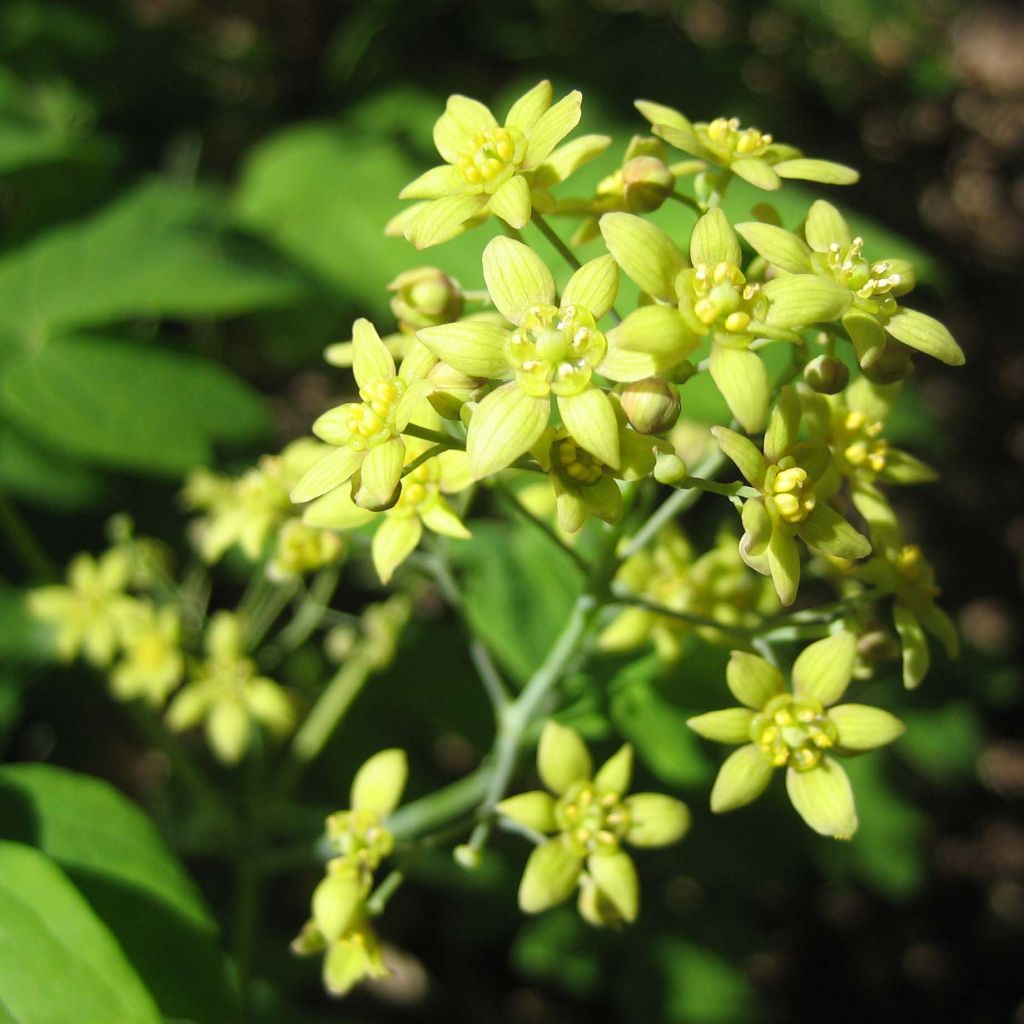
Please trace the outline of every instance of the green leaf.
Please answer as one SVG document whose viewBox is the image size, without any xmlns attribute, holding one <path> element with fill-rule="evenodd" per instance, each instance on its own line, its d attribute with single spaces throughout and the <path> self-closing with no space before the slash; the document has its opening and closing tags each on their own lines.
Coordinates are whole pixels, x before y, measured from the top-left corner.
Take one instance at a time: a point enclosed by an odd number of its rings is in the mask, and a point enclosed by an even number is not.
<svg viewBox="0 0 1024 1024">
<path fill-rule="evenodd" d="M 0 836 L 37 846 L 65 870 L 97 914 L 113 934 L 166 1016 L 219 1024 L 230 1017 L 232 998 L 215 927 L 196 889 L 143 813 L 104 782 L 47 765 L 22 764 L 0 767 Z M 84 1014 L 66 1020 L 116 1021 L 124 1017 Z M 57 912 L 47 910 L 49 920 L 62 920 Z M 55 992 L 51 963 L 48 988 Z M 0 872 L 0 887 L 8 880 L 5 869 Z M 52 1017 L 40 1018 L 46 1024 L 65 1018 Z M 53 932 L 62 935 L 63 922 Z"/>
<path fill-rule="evenodd" d="M 115 1024 L 160 1024 L 161 1014 L 112 935 L 59 868 L 38 851 L 18 843 L 0 842 L 0 997 L 0 1004 L 6 1019 L 21 1024 L 76 1024 L 85 1020 Z"/>
<path fill-rule="evenodd" d="M 0 331 L 25 346 L 37 346 L 39 342 L 74 327 L 108 324 L 142 316 L 226 316 L 293 303 L 305 288 L 297 272 L 254 240 L 228 230 L 218 197 L 207 191 L 179 188 L 155 180 L 132 191 L 89 219 L 56 228 L 0 261 Z"/>
<path fill-rule="evenodd" d="M 191 355 L 94 336 L 77 336 L 56 339 L 37 351 L 18 356 L 7 365 L 0 381 L 0 410 L 36 440 L 86 460 L 156 474 L 175 475 L 211 460 L 213 442 L 249 440 L 264 434 L 268 419 L 260 398 L 242 382 L 217 365 Z"/>
<path fill-rule="evenodd" d="M 473 628 L 512 676 L 523 681 L 538 667 L 557 636 L 580 589 L 579 573 L 565 552 L 530 524 L 511 525 L 476 521 L 473 526 L 472 537 L 450 547 L 450 555 L 463 571 L 466 610 Z"/>
<path fill-rule="evenodd" d="M 102 497 L 105 489 L 102 477 L 94 470 L 61 455 L 55 450 L 38 444 L 7 424 L 0 434 L 0 488 L 12 496 L 50 509 L 73 510 L 95 505 Z"/>
<path fill-rule="evenodd" d="M 745 975 L 717 953 L 672 936 L 661 936 L 656 946 L 655 955 L 661 968 L 664 987 L 664 1024 L 728 1024 L 755 1019 L 753 993 Z"/>
<path fill-rule="evenodd" d="M 983 729 L 976 709 L 961 700 L 941 708 L 903 712 L 907 730 L 897 749 L 898 753 L 918 770 L 937 782 L 947 784 L 956 779 L 966 779 L 973 776 L 984 742 Z"/>
</svg>

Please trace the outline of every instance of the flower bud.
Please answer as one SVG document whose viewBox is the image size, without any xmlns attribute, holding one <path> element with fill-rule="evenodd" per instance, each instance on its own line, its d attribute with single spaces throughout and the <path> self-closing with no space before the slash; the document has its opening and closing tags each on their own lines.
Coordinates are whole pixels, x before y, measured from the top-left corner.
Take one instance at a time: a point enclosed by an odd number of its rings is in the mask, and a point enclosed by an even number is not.
<svg viewBox="0 0 1024 1024">
<path fill-rule="evenodd" d="M 352 499 L 355 505 L 368 511 L 383 512 L 395 506 L 401 494 L 402 486 L 401 481 L 386 502 L 382 504 L 375 500 L 374 496 L 362 485 L 359 472 L 353 476 L 352 493 Z"/>
<path fill-rule="evenodd" d="M 663 161 L 654 156 L 642 155 L 629 160 L 623 168 L 622 175 L 624 196 L 629 210 L 634 213 L 647 213 L 658 209 L 673 192 L 675 185 L 675 177 Z"/>
<path fill-rule="evenodd" d="M 823 394 L 836 394 L 843 390 L 849 381 L 849 371 L 845 364 L 833 356 L 821 355 L 810 361 L 804 368 L 804 379 L 814 391 Z"/>
<path fill-rule="evenodd" d="M 910 349 L 904 345 L 891 339 L 887 339 L 883 347 L 871 350 L 860 365 L 865 377 L 875 384 L 890 384 L 900 381 L 909 376 L 913 369 Z"/>
<path fill-rule="evenodd" d="M 396 293 L 391 300 L 391 309 L 400 323 L 413 329 L 423 328 L 453 321 L 461 315 L 464 305 L 464 298 L 459 283 L 437 268 L 426 267 L 412 269 L 402 273 L 388 285 L 388 289 Z"/>
<path fill-rule="evenodd" d="M 480 866 L 482 858 L 479 851 L 467 843 L 456 846 L 453 852 L 453 858 L 461 867 L 467 870 L 473 871 L 477 870 Z"/>
<path fill-rule="evenodd" d="M 674 453 L 657 452 L 653 475 L 658 482 L 670 486 L 680 483 L 687 475 L 687 465 Z"/>
<path fill-rule="evenodd" d="M 461 407 L 468 401 L 474 401 L 485 381 L 465 375 L 443 362 L 437 362 L 428 373 L 427 378 L 434 386 L 435 390 L 428 395 L 428 400 L 438 414 L 447 420 L 459 420 Z"/>
<path fill-rule="evenodd" d="M 342 864 L 339 870 L 331 870 L 315 889 L 312 900 L 313 919 L 320 931 L 328 941 L 334 941 L 351 928 L 362 909 L 362 892 L 356 870 L 350 866 Z"/>
<path fill-rule="evenodd" d="M 670 430 L 678 420 L 681 404 L 677 388 L 660 377 L 650 377 L 626 385 L 621 394 L 621 406 L 630 424 L 639 432 L 645 434 L 659 434 Z"/>
</svg>

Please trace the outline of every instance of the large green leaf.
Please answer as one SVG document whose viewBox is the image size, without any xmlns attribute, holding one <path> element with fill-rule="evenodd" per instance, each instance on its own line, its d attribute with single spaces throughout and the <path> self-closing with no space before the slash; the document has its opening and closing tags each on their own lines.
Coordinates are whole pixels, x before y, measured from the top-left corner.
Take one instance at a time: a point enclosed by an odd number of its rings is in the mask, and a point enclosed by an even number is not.
<svg viewBox="0 0 1024 1024">
<path fill-rule="evenodd" d="M 177 187 L 157 180 L 135 188 L 98 214 L 72 225 L 63 225 L 0 259 L 0 340 L 33 347 L 68 328 L 113 323 L 137 317 L 172 316 L 227 316 L 289 304 L 301 295 L 304 284 L 298 272 L 252 239 L 227 229 L 221 203 L 215 192 Z"/>
<path fill-rule="evenodd" d="M 86 1021 L 107 1024 L 159 1024 L 161 1017 L 156 1005 L 120 949 L 118 943 L 60 869 L 38 851 L 18 843 L 0 842 L 0 1015 L 0 1020 L 29 1024 L 81 1024 Z"/>
<path fill-rule="evenodd" d="M 664 1024 L 731 1024 L 735 1021 L 752 1021 L 753 995 L 749 981 L 739 969 L 715 952 L 674 936 L 663 936 L 657 944 L 655 952 L 665 985 Z"/>
<path fill-rule="evenodd" d="M 166 1016 L 219 1024 L 229 1019 L 232 998 L 215 927 L 196 889 L 143 813 L 103 781 L 46 765 L 24 764 L 0 767 L 0 836 L 36 845 L 64 869 L 115 936 Z M 79 1020 L 107 1021 L 115 1018 L 82 1016 Z"/>
<path fill-rule="evenodd" d="M 38 441 L 84 459 L 146 472 L 173 475 L 210 460 L 213 441 L 235 441 L 259 436 L 267 426 L 266 411 L 258 395 L 218 365 L 191 355 L 95 336 L 56 338 L 37 351 L 24 353 L 8 362 L 0 382 L 0 411 Z"/>
<path fill-rule="evenodd" d="M 104 492 L 104 481 L 98 472 L 59 454 L 55 449 L 40 445 L 8 425 L 0 433 L 0 489 L 17 498 L 52 509 L 71 510 L 94 505 Z"/>
</svg>

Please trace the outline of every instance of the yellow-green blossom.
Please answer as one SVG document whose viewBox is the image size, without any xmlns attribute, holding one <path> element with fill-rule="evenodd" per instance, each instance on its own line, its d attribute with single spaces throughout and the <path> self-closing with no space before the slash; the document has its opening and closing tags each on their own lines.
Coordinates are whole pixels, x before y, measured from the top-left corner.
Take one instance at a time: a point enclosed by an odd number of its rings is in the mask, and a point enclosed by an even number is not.
<svg viewBox="0 0 1024 1024">
<path fill-rule="evenodd" d="M 729 171 L 753 185 L 764 190 L 778 190 L 784 179 L 797 179 L 837 185 L 852 184 L 859 180 L 859 174 L 852 168 L 826 160 L 805 158 L 796 147 L 776 142 L 771 135 L 752 127 L 742 128 L 738 119 L 719 117 L 708 123 L 692 123 L 680 112 L 660 104 L 639 100 L 634 105 L 653 126 L 654 134 L 678 149 Z"/>
<path fill-rule="evenodd" d="M 355 504 L 348 484 L 342 485 L 313 502 L 306 511 L 304 520 L 310 527 L 349 530 L 377 521 L 371 548 L 373 562 L 381 581 L 387 584 L 395 571 L 417 547 L 424 527 L 438 534 L 459 539 L 469 538 L 470 534 L 444 495 L 462 491 L 472 483 L 465 452 L 452 449 L 422 462 L 402 477 L 400 493 L 394 505 L 382 512 L 369 511 Z M 406 442 L 406 466 L 417 460 L 432 447 L 432 443 L 409 437 Z M 421 414 L 416 420 L 423 424 L 441 422 L 436 416 Z"/>
<path fill-rule="evenodd" d="M 782 604 L 789 605 L 795 600 L 800 576 L 800 558 L 796 537 L 821 554 L 846 559 L 861 559 L 871 552 L 871 545 L 842 515 L 828 504 L 836 488 L 825 476 L 832 462 L 829 448 L 820 442 L 798 442 L 801 417 L 800 402 L 791 386 L 783 387 L 765 434 L 763 455 L 750 440 L 722 426 L 712 430 L 724 454 L 730 459 L 760 495 L 746 499 L 741 512 L 745 531 L 738 550 L 746 563 L 756 571 L 771 577 Z"/>
<path fill-rule="evenodd" d="M 356 476 L 353 492 L 363 507 L 386 508 L 393 502 L 405 460 L 406 448 L 401 432 L 410 420 L 422 396 L 419 383 L 435 361 L 430 353 L 414 343 L 397 373 L 394 359 L 369 321 L 361 318 L 353 326 L 353 368 L 361 402 L 341 404 L 320 416 L 313 426 L 314 433 L 335 448 L 316 462 L 291 489 L 291 501 L 300 503 L 315 499 Z"/>
<path fill-rule="evenodd" d="M 895 343 L 923 352 L 953 366 L 962 365 L 965 360 L 963 352 L 946 327 L 934 318 L 901 306 L 896 300 L 912 290 L 917 280 L 912 263 L 892 258 L 871 262 L 864 256 L 864 239 L 854 236 L 844 217 L 832 204 L 819 199 L 811 206 L 804 224 L 804 239 L 777 226 L 756 222 L 737 224 L 737 231 L 768 263 L 787 274 L 812 273 L 846 288 L 851 295 L 851 305 L 841 318 L 842 326 L 854 345 L 860 365 L 866 373 L 882 368 Z"/>
<path fill-rule="evenodd" d="M 135 613 L 128 618 L 124 632 L 124 657 L 110 672 L 110 688 L 114 695 L 121 700 L 144 699 L 154 707 L 161 706 L 180 681 L 184 670 L 184 657 L 181 648 L 181 615 L 174 606 L 168 605 L 158 608 L 147 602 L 136 603 Z"/>
<path fill-rule="evenodd" d="M 792 691 L 788 691 L 781 672 L 767 661 L 749 653 L 734 651 L 726 671 L 729 689 L 743 706 L 691 717 L 687 725 L 705 738 L 724 743 L 744 744 L 723 763 L 711 792 L 711 809 L 721 813 L 746 805 L 764 792 L 776 768 L 786 767 L 786 790 L 795 809 L 810 827 L 821 834 L 840 839 L 850 839 L 858 825 L 852 789 L 844 769 L 832 755 L 849 756 L 887 744 L 904 732 L 902 722 L 884 710 L 857 704 L 835 705 L 848 688 L 856 657 L 856 637 L 843 631 L 808 646 L 797 658 L 792 671 Z"/>
<path fill-rule="evenodd" d="M 696 339 L 709 334 L 712 340 L 709 362 L 710 373 L 734 416 L 748 433 L 762 429 L 771 393 L 766 367 L 751 346 L 756 339 L 800 341 L 799 331 L 813 324 L 838 318 L 852 302 L 846 288 L 808 273 L 775 278 L 765 284 L 749 281 L 741 268 L 742 254 L 739 241 L 723 211 L 715 207 L 698 219 L 689 242 L 689 260 L 663 230 L 631 213 L 610 213 L 601 218 L 600 228 L 608 249 L 624 272 L 659 305 L 645 308 L 672 320 L 671 305 L 680 324 L 674 338 L 661 331 L 621 331 L 620 348 L 655 361 L 658 373 L 686 359 L 696 347 Z"/>
<path fill-rule="evenodd" d="M 206 513 L 193 523 L 192 535 L 202 557 L 208 563 L 216 563 L 229 548 L 237 544 L 247 559 L 254 562 L 262 559 L 269 540 L 288 520 L 296 517 L 297 511 L 289 498 L 289 492 L 311 467 L 320 461 L 330 448 L 310 437 L 289 444 L 279 455 L 263 455 L 258 465 L 236 480 L 203 469 L 190 474 L 183 495 L 187 507 Z"/>
<path fill-rule="evenodd" d="M 276 582 L 292 580 L 339 561 L 345 553 L 347 547 L 342 537 L 333 530 L 312 527 L 298 518 L 289 518 L 277 531 L 277 540 L 273 555 L 267 565 L 267 575 Z"/>
<path fill-rule="evenodd" d="M 714 547 L 695 559 L 691 544 L 677 527 L 671 525 L 662 529 L 650 549 L 638 551 L 623 563 L 616 577 L 616 584 L 624 591 L 647 599 L 670 610 L 713 619 L 727 627 L 752 628 L 778 608 L 777 598 L 769 582 L 749 572 L 740 555 L 735 535 L 724 530 L 719 533 Z M 682 636 L 692 632 L 713 643 L 729 642 L 729 634 L 713 628 L 700 626 L 643 607 L 629 606 L 619 612 L 599 635 L 599 648 L 609 651 L 626 651 L 651 642 L 663 661 L 674 661 L 680 656 Z"/>
<path fill-rule="evenodd" d="M 183 731 L 203 723 L 207 739 L 214 754 L 226 764 L 235 764 L 242 758 L 252 742 L 254 728 L 258 722 L 276 736 L 286 735 L 294 726 L 295 712 L 291 701 L 282 687 L 272 679 L 259 675 L 255 662 L 244 656 L 242 629 L 238 615 L 221 610 L 211 619 L 206 636 L 207 658 L 194 668 L 189 680 L 167 708 L 167 723 L 174 731 Z"/>
<path fill-rule="evenodd" d="M 497 812 L 535 835 L 546 836 L 529 857 L 519 888 L 519 906 L 525 913 L 537 913 L 561 903 L 579 887 L 578 908 L 583 918 L 598 926 L 635 921 L 639 908 L 639 887 L 633 860 L 621 847 L 625 843 L 638 847 L 659 847 L 678 842 L 689 828 L 690 815 L 685 803 L 662 794 L 644 793 L 626 796 L 632 776 L 633 748 L 627 743 L 594 774 L 589 752 L 576 732 L 549 719 L 542 732 L 537 757 L 538 773 L 548 791 L 530 791 L 499 802 Z"/>
<path fill-rule="evenodd" d="M 399 198 L 426 200 L 397 217 L 388 230 L 400 227 L 417 249 L 435 245 L 458 234 L 468 222 L 493 214 L 515 229 L 524 227 L 530 219 L 532 210 L 531 186 L 535 176 L 541 177 L 542 188 L 562 179 L 584 159 L 596 156 L 610 140 L 604 140 L 601 148 L 555 150 L 556 145 L 580 122 L 582 95 L 574 90 L 552 106 L 552 84 L 544 80 L 513 103 L 502 126 L 484 104 L 459 94 L 449 97 L 445 112 L 434 126 L 434 142 L 445 163 L 425 172 L 402 190 Z"/>
<path fill-rule="evenodd" d="M 617 418 L 613 403 L 595 379 L 596 372 L 615 380 L 632 380 L 651 375 L 649 365 L 633 371 L 614 365 L 616 337 L 644 318 L 645 310 L 638 310 L 606 335 L 597 324 L 612 307 L 618 288 L 618 272 L 613 259 L 606 255 L 588 262 L 573 274 L 557 305 L 554 279 L 544 262 L 525 244 L 500 236 L 488 243 L 483 256 L 484 278 L 497 309 L 513 326 L 513 330 L 480 321 L 467 321 L 424 329 L 416 335 L 438 358 L 466 375 L 493 380 L 512 379 L 485 397 L 474 410 L 468 430 L 467 449 L 471 469 L 478 480 L 505 467 L 534 446 L 548 426 L 553 398 L 564 426 L 578 445 L 615 470 L 621 467 L 621 457 Z"/>
<path fill-rule="evenodd" d="M 330 816 L 327 820 L 327 841 L 335 855 L 328 862 L 326 875 L 313 893 L 312 916 L 292 944 L 293 951 L 301 955 L 324 952 L 323 978 L 326 989 L 333 995 L 341 997 L 363 978 L 385 976 L 388 972 L 383 962 L 379 943 L 368 919 L 365 901 L 372 887 L 374 872 L 393 849 L 394 839 L 384 823 L 399 802 L 407 779 L 408 767 L 405 752 L 391 748 L 373 755 L 357 772 L 350 791 L 350 809 Z"/>
<path fill-rule="evenodd" d="M 136 613 L 137 601 L 125 592 L 132 579 L 132 558 L 127 547 L 119 545 L 110 549 L 97 559 L 87 553 L 79 553 L 70 563 L 66 576 L 67 584 L 46 586 L 32 591 L 29 598 L 29 609 L 34 616 L 51 624 L 55 628 L 57 649 L 61 658 L 70 661 L 81 653 L 90 662 L 101 667 L 109 665 L 125 641 L 126 630 Z"/>
</svg>

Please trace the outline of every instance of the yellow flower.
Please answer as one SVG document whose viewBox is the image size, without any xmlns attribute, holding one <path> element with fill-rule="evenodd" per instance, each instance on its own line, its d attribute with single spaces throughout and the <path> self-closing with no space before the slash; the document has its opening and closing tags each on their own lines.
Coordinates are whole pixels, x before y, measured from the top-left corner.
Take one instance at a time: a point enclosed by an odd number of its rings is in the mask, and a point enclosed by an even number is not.
<svg viewBox="0 0 1024 1024">
<path fill-rule="evenodd" d="M 124 642 L 126 629 L 138 603 L 124 591 L 131 579 L 132 560 L 127 548 L 119 546 L 109 550 L 97 560 L 87 553 L 78 554 L 69 565 L 66 585 L 52 585 L 32 591 L 29 600 L 31 614 L 56 626 L 56 642 L 61 659 L 71 660 L 80 653 L 89 661 L 98 666 L 108 665 Z"/>
<path fill-rule="evenodd" d="M 254 724 L 261 723 L 276 735 L 284 735 L 293 727 L 295 714 L 292 704 L 283 688 L 273 680 L 258 675 L 256 663 L 244 656 L 241 623 L 235 614 L 221 610 L 212 617 L 206 636 L 207 659 L 199 665 L 192 678 L 171 703 L 167 712 L 167 723 L 174 731 L 184 731 L 203 722 L 207 739 L 215 755 L 226 764 L 236 764 L 250 746 Z"/>
<path fill-rule="evenodd" d="M 421 382 L 435 361 L 423 347 L 414 343 L 398 372 L 392 356 L 369 320 L 358 319 L 353 328 L 353 368 L 361 402 L 342 404 L 323 414 L 313 425 L 313 433 L 336 448 L 315 463 L 292 488 L 290 500 L 299 504 L 318 497 L 359 475 L 357 485 L 353 489 L 365 507 L 383 509 L 393 502 L 405 460 L 405 443 L 400 433 L 410 420 L 423 394 Z"/>
<path fill-rule="evenodd" d="M 110 687 L 114 695 L 121 700 L 143 698 L 153 706 L 160 706 L 177 685 L 183 673 L 184 659 L 180 645 L 181 621 L 177 609 L 167 605 L 158 609 L 148 603 L 139 602 L 136 614 L 130 620 L 125 630 L 125 657 L 110 672 Z"/>
<path fill-rule="evenodd" d="M 513 104 L 502 126 L 484 104 L 459 94 L 449 97 L 445 112 L 434 126 L 434 143 L 446 163 L 432 168 L 403 188 L 399 198 L 429 200 L 402 215 L 399 222 L 408 238 L 419 249 L 453 238 L 468 221 L 492 213 L 513 228 L 523 228 L 531 218 L 531 177 L 552 157 L 556 145 L 580 122 L 582 93 L 574 90 L 552 106 L 552 83 L 543 80 Z"/>
</svg>

